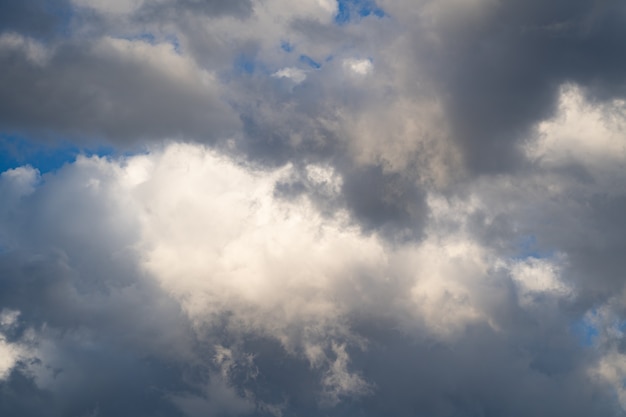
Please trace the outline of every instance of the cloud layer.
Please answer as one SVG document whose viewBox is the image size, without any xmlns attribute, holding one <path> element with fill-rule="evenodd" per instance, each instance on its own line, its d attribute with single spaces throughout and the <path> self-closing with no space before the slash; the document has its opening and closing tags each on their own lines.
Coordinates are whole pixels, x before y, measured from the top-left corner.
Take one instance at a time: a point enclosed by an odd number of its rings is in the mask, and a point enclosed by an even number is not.
<svg viewBox="0 0 626 417">
<path fill-rule="evenodd" d="M 10 416 L 389 416 L 623 416 L 626 412 L 624 333 L 625 300 L 626 122 L 621 51 L 626 10 L 619 1 L 406 1 L 400 0 L 214 1 L 183 0 L 31 1 L 0 3 L 0 109 L 0 146 L 18 143 L 60 149 L 68 144 L 78 153 L 58 169 L 42 173 L 36 160 L 14 166 L 0 175 L 0 414 Z M 93 156 L 87 150 L 101 146 L 113 151 Z"/>
</svg>

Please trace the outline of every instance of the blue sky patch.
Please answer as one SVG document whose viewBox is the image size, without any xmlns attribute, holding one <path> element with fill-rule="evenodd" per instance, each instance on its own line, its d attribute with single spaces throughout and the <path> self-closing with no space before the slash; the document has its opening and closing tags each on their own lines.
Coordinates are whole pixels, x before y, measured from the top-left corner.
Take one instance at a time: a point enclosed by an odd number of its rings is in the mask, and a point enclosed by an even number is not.
<svg viewBox="0 0 626 417">
<path fill-rule="evenodd" d="M 180 42 L 177 36 L 173 35 L 166 36 L 166 40 L 174 47 L 174 51 L 179 54 L 183 53 L 182 52 L 182 48 L 180 44 Z"/>
<path fill-rule="evenodd" d="M 599 335 L 599 330 L 587 319 L 584 318 L 574 323 L 571 327 L 572 333 L 577 337 L 581 345 L 585 347 L 592 347 L 595 343 Z"/>
<path fill-rule="evenodd" d="M 81 148 L 66 142 L 57 143 L 56 145 L 51 145 L 35 142 L 23 136 L 0 134 L 0 172 L 4 172 L 10 169 L 22 166 L 29 165 L 37 169 L 43 174 L 49 172 L 53 172 L 57 170 L 67 163 L 73 163 L 78 155 L 86 155 L 109 156 L 114 154 L 114 150 L 110 147 L 100 146 L 92 148 Z"/>
<path fill-rule="evenodd" d="M 516 258 L 520 259 L 531 258 L 537 258 L 537 259 L 554 257 L 555 253 L 552 251 L 541 248 L 537 241 L 536 236 L 532 235 L 526 235 L 520 237 L 517 243 L 518 256 Z"/>
<path fill-rule="evenodd" d="M 284 51 L 289 53 L 293 51 L 294 50 L 294 46 L 292 44 L 287 41 L 282 41 L 281 44 L 281 49 Z"/>
<path fill-rule="evenodd" d="M 134 40 L 140 40 L 150 44 L 155 44 L 157 41 L 155 35 L 151 33 L 147 32 L 145 33 L 141 33 L 131 38 Z"/>
<path fill-rule="evenodd" d="M 72 21 L 76 14 L 76 9 L 61 1 L 55 0 L 43 3 L 44 10 L 51 16 L 54 16 L 57 20 L 56 33 L 64 37 L 68 37 L 71 36 Z"/>
<path fill-rule="evenodd" d="M 310 57 L 306 55 L 301 55 L 299 59 L 300 61 L 301 62 L 315 69 L 319 69 L 321 68 L 321 64 Z"/>
<path fill-rule="evenodd" d="M 385 12 L 376 5 L 375 1 L 371 0 L 338 0 L 338 12 L 335 18 L 335 22 L 340 25 L 349 23 L 371 15 L 381 18 L 385 16 Z"/>
<path fill-rule="evenodd" d="M 246 55 L 240 55 L 235 59 L 234 66 L 235 70 L 241 73 L 250 74 L 254 73 L 256 66 L 255 60 L 251 57 Z"/>
</svg>

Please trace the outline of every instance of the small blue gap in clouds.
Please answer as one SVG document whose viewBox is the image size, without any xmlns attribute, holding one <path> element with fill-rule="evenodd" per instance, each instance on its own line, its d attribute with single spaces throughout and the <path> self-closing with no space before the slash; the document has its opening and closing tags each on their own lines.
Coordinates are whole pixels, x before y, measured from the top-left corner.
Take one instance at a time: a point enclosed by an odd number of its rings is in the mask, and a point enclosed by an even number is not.
<svg viewBox="0 0 626 417">
<path fill-rule="evenodd" d="M 122 39 L 133 41 L 141 41 L 147 43 L 151 45 L 156 45 L 165 42 L 170 44 L 173 48 L 176 53 L 180 55 L 182 52 L 180 42 L 177 36 L 172 34 L 159 39 L 153 34 L 149 32 L 143 32 L 138 34 L 129 36 L 123 36 Z"/>
<path fill-rule="evenodd" d="M 587 347 L 592 347 L 595 343 L 599 335 L 599 330 L 591 323 L 587 319 L 583 318 L 575 322 L 571 327 L 571 331 L 577 338 L 582 346 Z"/>
<path fill-rule="evenodd" d="M 29 165 L 39 170 L 41 174 L 57 171 L 66 164 L 73 163 L 78 155 L 96 156 L 109 156 L 114 154 L 113 148 L 104 146 L 98 146 L 90 148 L 80 148 L 72 144 L 61 142 L 54 145 L 38 143 L 24 136 L 0 134 L 0 172 L 2 172 L 22 166 Z"/>
<path fill-rule="evenodd" d="M 302 63 L 306 64 L 315 69 L 319 69 L 321 68 L 321 64 L 314 60 L 310 57 L 306 55 L 301 55 L 299 59 Z"/>
<path fill-rule="evenodd" d="M 245 55 L 240 55 L 235 59 L 234 66 L 235 70 L 241 73 L 250 74 L 254 73 L 256 67 L 256 63 L 252 57 Z"/>
<path fill-rule="evenodd" d="M 169 35 L 165 38 L 167 42 L 169 42 L 173 47 L 175 52 L 180 55 L 182 52 L 182 48 L 180 44 L 180 42 L 177 36 L 175 35 Z"/>
<path fill-rule="evenodd" d="M 44 11 L 51 16 L 55 16 L 58 20 L 58 23 L 56 27 L 56 33 L 64 37 L 69 37 L 71 34 L 72 21 L 76 14 L 76 10 L 64 1 L 58 0 L 49 0 L 43 3 Z"/>
<path fill-rule="evenodd" d="M 139 40 L 143 41 L 152 45 L 156 44 L 156 38 L 153 33 L 146 32 L 145 33 L 141 33 L 129 39 L 130 40 Z"/>
<path fill-rule="evenodd" d="M 293 51 L 294 50 L 294 46 L 290 43 L 287 41 L 282 41 L 281 44 L 281 49 L 286 52 L 289 53 Z"/>
<path fill-rule="evenodd" d="M 538 259 L 545 258 L 549 258 L 555 255 L 554 251 L 543 250 L 539 247 L 536 236 L 532 235 L 527 235 L 520 237 L 517 243 L 518 253 L 517 259 L 534 258 Z"/>
<path fill-rule="evenodd" d="M 338 8 L 337 14 L 335 17 L 335 22 L 340 25 L 349 23 L 371 15 L 381 18 L 386 15 L 383 9 L 377 6 L 374 0 L 337 0 Z"/>
<path fill-rule="evenodd" d="M 344 0 L 338 0 L 338 11 L 336 16 L 335 17 L 335 22 L 339 24 L 349 23 L 350 19 L 350 8 L 348 2 Z"/>
</svg>

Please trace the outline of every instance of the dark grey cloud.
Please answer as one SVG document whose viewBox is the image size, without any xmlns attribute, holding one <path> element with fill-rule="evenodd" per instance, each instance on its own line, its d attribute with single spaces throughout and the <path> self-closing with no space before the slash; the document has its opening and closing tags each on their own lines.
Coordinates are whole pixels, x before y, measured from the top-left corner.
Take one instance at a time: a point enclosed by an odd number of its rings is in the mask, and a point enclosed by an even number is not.
<svg viewBox="0 0 626 417">
<path fill-rule="evenodd" d="M 150 138 L 199 138 L 203 141 L 213 141 L 237 130 L 238 120 L 220 100 L 217 86 L 202 78 L 202 73 L 166 46 L 154 47 L 147 43 L 134 44 L 123 40 L 104 40 L 98 43 L 63 44 L 54 50 L 48 50 L 45 45 L 24 47 L 40 48 L 41 62 L 29 56 L 19 43 L 15 48 L 9 46 L 0 53 L 4 75 L 0 84 L 0 93 L 4 99 L 0 111 L 0 123 L 5 131 L 24 132 L 36 137 L 56 137 L 63 135 L 73 138 L 76 142 L 102 140 L 115 143 L 135 143 Z M 4 35 L 16 39 L 16 43 L 22 41 L 19 35 Z M 159 59 L 166 59 L 162 64 L 157 64 Z"/>
<path fill-rule="evenodd" d="M 551 227 L 552 233 L 548 231 L 541 234 L 542 243 L 547 246 L 553 246 L 557 244 L 569 253 L 572 260 L 569 275 L 581 287 L 582 299 L 590 306 L 622 290 L 624 285 L 624 276 L 623 272 L 626 264 L 623 254 L 626 249 L 626 243 L 623 238 L 624 229 L 623 222 L 623 215 L 626 204 L 625 195 L 594 195 L 584 202 L 580 202 L 579 211 L 576 219 L 570 219 L 566 222 L 577 222 L 578 226 L 572 224 L 571 234 L 578 234 L 582 238 L 566 240 Z"/>
<path fill-rule="evenodd" d="M 416 61 L 425 58 L 424 63 L 445 100 L 453 135 L 462 147 L 467 163 L 476 172 L 502 171 L 519 168 L 524 162 L 518 148 L 519 143 L 532 134 L 534 124 L 554 114 L 559 87 L 564 83 L 578 83 L 586 87 L 590 97 L 597 99 L 623 97 L 624 69 L 625 62 L 617 51 L 623 48 L 625 9 L 621 1 L 581 1 L 534 2 L 510 1 L 500 3 L 478 2 L 473 6 L 467 6 L 468 19 L 455 14 L 454 4 L 442 5 L 442 16 L 435 16 L 435 24 L 424 21 L 416 21 L 415 47 Z M 420 39 L 434 37 L 431 42 Z M 445 13 L 455 16 L 446 18 Z"/>
<path fill-rule="evenodd" d="M 416 184 L 416 179 L 396 173 L 385 173 L 380 166 L 363 166 L 342 167 L 343 171 L 338 171 L 334 174 L 342 177 L 342 184 L 332 184 L 332 179 L 315 182 L 307 171 L 308 166 L 298 167 L 296 175 L 283 182 L 276 183 L 275 194 L 280 198 L 293 199 L 306 196 L 314 201 L 321 212 L 332 216 L 337 210 L 348 209 L 354 217 L 355 224 L 366 232 L 378 232 L 392 241 L 419 240 L 428 210 L 424 200 L 423 190 Z"/>
<path fill-rule="evenodd" d="M 365 375 L 377 381 L 377 395 L 364 399 L 361 404 L 346 405 L 342 412 L 356 415 L 373 416 L 392 414 L 404 417 L 417 414 L 447 416 L 542 415 L 546 413 L 557 415 L 586 415 L 593 412 L 602 415 L 620 415 L 607 398 L 596 403 L 588 401 L 593 395 L 603 395 L 586 383 L 586 376 L 575 368 L 581 364 L 581 352 L 577 352 L 571 341 L 558 341 L 558 336 L 552 334 L 551 342 L 541 346 L 524 345 L 524 341 L 516 340 L 514 344 L 520 348 L 515 354 L 508 348 L 508 337 L 523 334 L 522 327 L 536 333 L 537 323 L 516 324 L 516 335 L 499 335 L 484 327 L 470 328 L 458 345 L 441 345 L 433 341 L 412 339 L 396 329 L 392 323 L 382 321 L 369 321 L 360 327 L 372 342 L 367 352 L 353 354 L 354 364 L 364 369 Z M 538 359 L 551 351 L 572 360 L 556 376 L 535 365 Z"/>
<path fill-rule="evenodd" d="M 343 190 L 348 206 L 354 214 L 359 224 L 367 230 L 381 230 L 388 233 L 392 237 L 403 239 L 418 239 L 421 228 L 427 214 L 428 209 L 424 201 L 423 191 L 415 183 L 415 178 L 403 178 L 402 174 L 392 173 L 384 173 L 380 167 L 367 167 L 365 168 L 357 168 L 347 174 L 344 178 Z"/>
<path fill-rule="evenodd" d="M 17 2 L 9 0 L 4 0 L 0 2 L 0 10 L 2 10 L 2 14 L 0 18 L 0 29 L 3 31 L 10 30 L 30 34 L 39 38 L 54 38 L 60 34 L 64 33 L 71 18 L 72 9 L 66 0 L 49 0 L 45 1 L 33 0 L 28 0 Z"/>
<path fill-rule="evenodd" d="M 57 383 L 53 390 L 44 390 L 38 387 L 26 371 L 15 370 L 8 379 L 0 383 L 3 400 L 0 404 L 0 409 L 5 416 L 35 416 L 44 414 L 52 416 L 78 415 L 85 416 L 113 414 L 123 416 L 182 416 L 181 411 L 162 395 L 159 389 L 170 389 L 175 385 L 177 390 L 182 386 L 180 374 L 167 364 L 158 363 L 121 350 L 110 349 L 101 345 L 97 352 L 69 346 L 65 347 L 72 355 L 67 360 L 72 362 L 72 366 L 80 369 L 82 373 L 72 375 L 71 379 L 63 376 L 67 369 L 58 369 Z"/>
</svg>

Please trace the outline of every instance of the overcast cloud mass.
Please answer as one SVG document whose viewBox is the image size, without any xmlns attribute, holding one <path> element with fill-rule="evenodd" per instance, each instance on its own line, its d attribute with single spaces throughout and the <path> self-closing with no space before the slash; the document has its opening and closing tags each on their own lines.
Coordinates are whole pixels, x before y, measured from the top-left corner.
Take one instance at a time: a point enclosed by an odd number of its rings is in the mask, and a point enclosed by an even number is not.
<svg viewBox="0 0 626 417">
<path fill-rule="evenodd" d="M 626 2 L 613 0 L 0 0 L 0 416 L 7 417 L 273 417 L 610 417 L 626 415 Z"/>
</svg>

